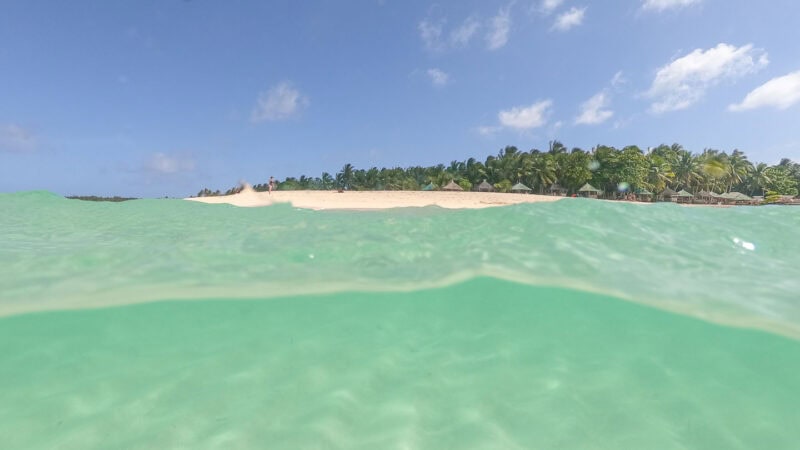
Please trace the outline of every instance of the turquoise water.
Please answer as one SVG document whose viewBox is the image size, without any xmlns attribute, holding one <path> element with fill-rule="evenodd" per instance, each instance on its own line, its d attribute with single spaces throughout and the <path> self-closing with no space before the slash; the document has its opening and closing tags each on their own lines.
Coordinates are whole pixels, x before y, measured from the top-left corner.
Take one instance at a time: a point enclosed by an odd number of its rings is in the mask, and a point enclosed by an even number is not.
<svg viewBox="0 0 800 450">
<path fill-rule="evenodd" d="M 0 442 L 13 449 L 286 448 L 357 448 L 794 449 L 800 440 L 800 207 L 684 208 L 673 205 L 648 206 L 577 200 L 479 210 L 406 209 L 377 212 L 306 211 L 286 205 L 248 209 L 171 200 L 143 200 L 116 204 L 73 201 L 42 192 L 0 195 Z"/>
</svg>

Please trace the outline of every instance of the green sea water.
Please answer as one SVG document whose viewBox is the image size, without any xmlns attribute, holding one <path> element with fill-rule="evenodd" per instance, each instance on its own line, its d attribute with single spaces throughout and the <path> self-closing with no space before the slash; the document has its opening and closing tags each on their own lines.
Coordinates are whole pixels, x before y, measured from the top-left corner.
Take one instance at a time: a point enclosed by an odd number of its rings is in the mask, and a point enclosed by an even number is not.
<svg viewBox="0 0 800 450">
<path fill-rule="evenodd" d="M 685 208 L 674 205 L 637 205 L 581 200 L 476 210 L 404 209 L 370 212 L 300 210 L 287 205 L 249 209 L 171 200 L 144 200 L 113 204 L 67 200 L 43 191 L 0 195 L 0 446 L 11 449 L 292 448 L 352 448 L 797 449 L 800 434 L 800 207 Z"/>
</svg>

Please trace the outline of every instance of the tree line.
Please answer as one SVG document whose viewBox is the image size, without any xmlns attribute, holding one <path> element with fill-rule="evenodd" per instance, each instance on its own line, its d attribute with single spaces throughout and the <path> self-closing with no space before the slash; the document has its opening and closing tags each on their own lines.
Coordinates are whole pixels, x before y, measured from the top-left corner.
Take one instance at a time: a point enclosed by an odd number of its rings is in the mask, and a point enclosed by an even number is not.
<svg viewBox="0 0 800 450">
<path fill-rule="evenodd" d="M 619 192 L 634 192 L 641 190 L 660 192 L 667 188 L 677 191 L 682 189 L 690 192 L 709 191 L 720 193 L 736 191 L 751 195 L 775 194 L 797 196 L 800 185 L 800 164 L 785 158 L 775 165 L 751 162 L 742 150 L 734 150 L 729 154 L 723 151 L 708 149 L 696 154 L 677 144 L 660 146 L 644 151 L 637 146 L 615 147 L 600 145 L 588 151 L 576 147 L 570 150 L 560 142 L 552 141 L 547 152 L 535 149 L 525 152 L 513 146 L 507 146 L 483 161 L 472 158 L 462 161 L 453 160 L 447 165 L 358 169 L 348 162 L 336 173 L 323 172 L 320 177 L 290 177 L 278 182 L 277 190 L 419 190 L 430 184 L 439 189 L 452 180 L 465 190 L 472 190 L 485 180 L 500 192 L 509 192 L 514 184 L 520 182 L 532 188 L 534 192 L 545 193 L 555 185 L 572 194 L 587 182 L 611 196 Z M 241 191 L 241 186 L 222 192 L 204 188 L 197 196 L 229 195 Z M 256 191 L 268 191 L 268 183 L 253 185 Z"/>
</svg>

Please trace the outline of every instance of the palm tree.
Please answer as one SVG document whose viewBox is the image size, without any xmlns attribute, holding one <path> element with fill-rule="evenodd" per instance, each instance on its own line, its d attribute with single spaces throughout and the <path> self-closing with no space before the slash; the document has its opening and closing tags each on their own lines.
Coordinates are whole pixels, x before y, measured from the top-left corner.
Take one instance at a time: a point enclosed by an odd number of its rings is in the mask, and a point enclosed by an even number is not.
<svg viewBox="0 0 800 450">
<path fill-rule="evenodd" d="M 676 155 L 674 160 L 670 162 L 674 176 L 675 174 L 674 180 L 676 187 L 687 188 L 691 188 L 695 182 L 701 179 L 701 169 L 698 158 L 697 158 L 688 151 L 684 150 L 680 150 Z"/>
<path fill-rule="evenodd" d="M 568 151 L 567 147 L 563 145 L 560 141 L 556 140 L 552 141 L 550 141 L 550 147 L 548 153 L 555 155 L 565 153 L 569 152 Z"/>
<path fill-rule="evenodd" d="M 335 180 L 334 179 L 328 172 L 323 172 L 321 176 L 321 188 L 327 190 L 332 188 Z"/>
<path fill-rule="evenodd" d="M 647 155 L 648 167 L 647 183 L 649 187 L 657 192 L 663 191 L 665 187 L 669 184 L 674 176 L 670 164 L 662 157 L 655 153 L 651 153 Z"/>
<path fill-rule="evenodd" d="M 749 194 L 752 195 L 759 191 L 764 195 L 766 187 L 771 183 L 770 173 L 771 169 L 766 163 L 759 163 L 751 170 L 746 180 L 746 183 L 749 189 Z"/>
<path fill-rule="evenodd" d="M 729 166 L 728 170 L 729 180 L 728 190 L 730 191 L 734 185 L 739 185 L 742 183 L 743 179 L 753 168 L 752 163 L 749 162 L 743 152 L 737 149 L 733 151 L 733 152 L 729 158 Z"/>
<path fill-rule="evenodd" d="M 348 163 L 343 166 L 341 171 L 337 174 L 337 178 L 340 182 L 342 186 L 347 189 L 350 189 L 354 178 L 354 168 L 352 164 Z"/>
<path fill-rule="evenodd" d="M 539 154 L 531 157 L 530 166 L 530 175 L 529 175 L 532 185 L 538 187 L 540 193 L 543 193 L 546 188 L 553 184 L 556 180 L 556 169 L 553 156 L 549 154 Z"/>
</svg>

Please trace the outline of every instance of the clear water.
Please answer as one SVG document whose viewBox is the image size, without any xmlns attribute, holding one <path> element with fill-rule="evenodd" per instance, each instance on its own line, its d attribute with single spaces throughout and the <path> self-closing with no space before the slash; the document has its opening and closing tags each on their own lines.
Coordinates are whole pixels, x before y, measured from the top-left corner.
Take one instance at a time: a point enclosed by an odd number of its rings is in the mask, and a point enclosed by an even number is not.
<svg viewBox="0 0 800 450">
<path fill-rule="evenodd" d="M 800 439 L 800 208 L 684 208 L 673 205 L 646 206 L 579 200 L 478 210 L 403 209 L 378 212 L 314 212 L 283 205 L 251 209 L 169 200 L 145 200 L 114 204 L 71 201 L 43 192 L 0 194 L 0 443 L 12 449 L 287 448 L 356 448 L 795 449 Z"/>
</svg>

